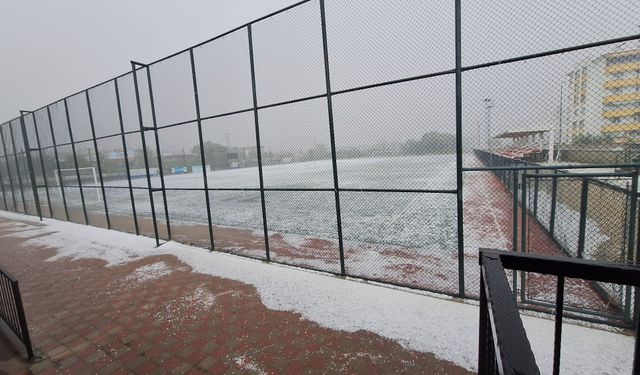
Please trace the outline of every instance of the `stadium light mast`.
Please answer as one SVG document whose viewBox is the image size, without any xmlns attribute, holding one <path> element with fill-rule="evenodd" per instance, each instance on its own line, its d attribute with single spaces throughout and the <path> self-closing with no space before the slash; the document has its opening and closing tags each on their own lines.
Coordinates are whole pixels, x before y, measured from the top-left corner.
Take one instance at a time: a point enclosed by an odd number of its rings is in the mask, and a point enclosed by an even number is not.
<svg viewBox="0 0 640 375">
<path fill-rule="evenodd" d="M 487 134 L 487 145 L 488 151 L 491 151 L 491 143 L 492 145 L 491 138 L 491 110 L 494 106 L 493 100 L 489 98 L 485 98 L 484 100 L 486 112 Z"/>
<path fill-rule="evenodd" d="M 551 156 L 548 160 L 558 162 L 560 161 L 560 157 L 563 140 L 563 96 L 564 94 L 563 89 L 566 82 L 561 80 L 560 85 L 559 111 L 559 128 L 557 154 L 554 159 L 553 152 L 550 152 Z M 552 137 L 555 138 L 555 133 Z"/>
</svg>

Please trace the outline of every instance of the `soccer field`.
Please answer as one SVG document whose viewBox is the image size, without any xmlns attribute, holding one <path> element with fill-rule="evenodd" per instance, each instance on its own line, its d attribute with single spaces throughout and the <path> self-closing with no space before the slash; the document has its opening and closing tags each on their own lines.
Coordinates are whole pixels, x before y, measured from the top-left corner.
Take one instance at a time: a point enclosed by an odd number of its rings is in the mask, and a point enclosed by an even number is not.
<svg viewBox="0 0 640 375">
<path fill-rule="evenodd" d="M 456 251 L 456 225 L 455 194 L 355 192 L 341 192 L 340 198 L 344 240 L 358 241 L 415 247 L 436 246 L 443 251 Z M 455 189 L 455 155 L 432 155 L 428 157 L 405 157 L 344 160 L 338 163 L 340 187 L 356 189 Z M 268 231 L 330 239 L 337 238 L 335 194 L 331 191 L 266 191 L 265 196 Z M 263 226 L 259 191 L 234 191 L 219 190 L 210 192 L 212 223 L 218 226 L 227 226 L 261 231 Z M 263 167 L 265 188 L 333 189 L 331 160 L 308 162 Z M 167 202 L 171 223 L 207 223 L 204 191 L 167 190 Z M 207 176 L 209 188 L 234 189 L 259 189 L 258 168 L 243 168 L 209 172 Z M 129 193 L 126 189 L 108 189 L 107 196 L 110 213 L 126 215 L 131 213 Z M 202 174 L 165 175 L 166 188 L 204 188 Z M 136 209 L 139 216 L 151 216 L 147 191 L 136 190 Z M 162 196 L 159 192 L 154 195 L 158 215 L 163 216 Z M 147 179 L 134 179 L 134 186 L 147 187 Z M 128 186 L 126 181 L 110 181 L 106 186 Z M 152 187 L 160 187 L 160 177 L 152 177 Z"/>
<path fill-rule="evenodd" d="M 419 192 L 415 190 L 456 190 L 456 155 L 425 155 L 423 156 L 338 160 L 338 178 L 341 189 L 354 189 L 340 192 L 341 219 L 345 270 L 348 275 L 424 289 L 455 294 L 459 292 L 460 270 L 464 273 L 465 292 L 477 296 L 479 272 L 477 255 L 479 248 L 513 249 L 513 197 L 491 172 L 465 172 L 464 177 L 464 264 L 458 254 L 456 195 L 451 193 Z M 264 166 L 265 206 L 270 259 L 283 263 L 341 274 L 341 263 L 332 166 L 331 160 Z M 214 246 L 218 250 L 265 259 L 267 247 L 265 241 L 258 167 L 211 171 L 207 173 Z M 171 239 L 204 247 L 210 247 L 205 191 L 202 173 L 164 175 Z M 127 180 L 105 182 L 105 196 L 112 228 L 134 233 L 133 212 Z M 141 234 L 153 236 L 152 215 L 146 177 L 132 180 L 135 207 Z M 99 189 L 84 187 L 89 224 L 105 227 L 104 202 Z M 71 220 L 83 223 L 80 194 L 77 188 L 67 187 L 64 191 Z M 153 194 L 160 239 L 169 239 L 162 192 L 157 190 Z M 559 204 L 558 234 L 575 232 L 576 214 L 572 209 Z M 558 251 L 540 226 L 529 227 L 529 239 L 551 251 Z M 587 222 L 589 251 L 607 239 L 590 218 Z M 584 303 L 584 296 L 594 294 L 587 284 L 574 286 L 579 292 L 567 295 L 567 300 Z M 54 188 L 51 192 L 52 203 L 61 219 L 62 196 Z M 589 298 L 590 308 L 606 312 L 606 302 L 599 298 Z M 153 176 L 150 183 L 154 189 L 162 187 L 160 177 Z M 475 156 L 466 154 L 464 165 L 476 165 Z M 537 215 L 544 220 L 545 210 Z M 379 189 L 408 191 L 371 191 Z M 545 201 L 541 196 L 540 208 Z"/>
</svg>

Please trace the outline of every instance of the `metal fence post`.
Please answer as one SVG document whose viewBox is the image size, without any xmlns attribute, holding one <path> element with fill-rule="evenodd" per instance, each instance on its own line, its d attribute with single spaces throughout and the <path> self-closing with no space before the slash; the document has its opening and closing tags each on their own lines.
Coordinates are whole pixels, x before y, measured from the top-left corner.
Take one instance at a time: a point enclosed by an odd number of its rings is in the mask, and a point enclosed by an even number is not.
<svg viewBox="0 0 640 375">
<path fill-rule="evenodd" d="M 21 115 L 20 117 L 20 121 L 23 139 L 23 144 L 25 149 L 25 153 L 27 162 L 27 167 L 29 171 L 29 176 L 31 181 L 33 197 L 34 197 L 34 203 L 36 208 L 36 212 L 40 220 L 42 221 L 42 214 L 39 199 L 36 183 L 34 170 L 31 155 L 31 151 L 30 144 L 28 139 L 24 117 L 26 115 L 25 111 L 20 111 Z"/>
<path fill-rule="evenodd" d="M 143 122 L 142 110 L 141 105 L 137 77 L 137 71 L 136 66 L 147 66 L 136 62 L 131 61 L 132 71 L 133 73 L 134 87 L 137 107 L 140 132 L 146 173 L 146 177 L 148 185 L 148 189 L 154 232 L 156 242 L 156 246 L 159 246 L 159 239 L 153 192 L 153 191 L 149 169 L 149 164 L 146 145 L 145 128 Z"/>
<path fill-rule="evenodd" d="M 209 192 L 208 187 L 208 181 L 206 163 L 204 152 L 204 144 L 202 130 L 202 124 L 198 91 L 196 69 L 193 49 L 189 49 L 192 76 L 195 106 L 196 112 L 200 152 L 203 174 L 203 179 L 205 195 L 209 235 L 211 250 L 215 250 L 215 246 L 213 233 Z"/>
<path fill-rule="evenodd" d="M 139 230 L 139 226 L 137 216 L 135 202 L 131 178 L 130 167 L 126 139 L 122 114 L 121 104 L 117 79 L 114 79 L 114 83 L 119 122 L 120 132 L 123 150 L 123 154 L 125 163 L 125 167 L 127 175 L 128 184 L 128 188 L 130 196 L 132 211 L 134 222 L 135 231 L 136 235 L 140 234 Z"/>
<path fill-rule="evenodd" d="M 540 171 L 536 170 L 535 172 L 536 176 L 534 177 L 533 208 L 533 215 L 536 219 L 537 221 L 538 202 L 539 186 L 539 182 L 540 176 L 538 176 Z"/>
<path fill-rule="evenodd" d="M 513 207 L 512 218 L 513 223 L 512 234 L 512 249 L 515 253 L 518 248 L 518 218 L 519 196 L 519 189 L 518 185 L 519 179 L 519 174 L 517 170 L 513 169 L 512 172 L 511 185 L 513 186 L 512 191 L 512 203 Z"/>
<path fill-rule="evenodd" d="M 0 187 L 2 192 L 4 208 L 6 210 L 8 210 L 7 200 L 6 195 L 3 178 L 2 174 L 0 172 Z M 0 158 L 5 158 L 5 156 L 4 155 L 0 155 Z"/>
<path fill-rule="evenodd" d="M 33 113 L 34 128 L 36 137 L 37 147 L 39 154 L 40 162 L 42 173 L 44 184 L 45 191 L 49 212 L 49 217 L 53 217 L 53 211 L 50 196 L 48 184 L 48 180 L 46 176 L 46 172 L 45 170 L 43 157 L 39 133 L 37 120 L 37 116 Z"/>
<path fill-rule="evenodd" d="M 261 202 L 263 222 L 263 229 L 264 233 L 266 257 L 267 261 L 270 261 L 270 251 L 269 244 L 268 227 L 266 213 L 266 207 L 264 183 L 263 177 L 262 164 L 260 140 L 259 123 L 259 118 L 257 98 L 256 83 L 254 57 L 252 31 L 251 23 L 247 27 L 249 47 L 250 66 L 252 87 L 252 96 L 253 104 L 254 120 L 256 139 L 257 158 L 258 166 L 260 191 L 261 195 Z"/>
<path fill-rule="evenodd" d="M 554 237 L 555 233 L 556 210 L 557 200 L 558 178 L 554 175 L 558 172 L 554 170 L 552 177 L 552 182 L 551 203 L 550 216 L 549 229 L 551 237 L 556 238 Z"/>
<path fill-rule="evenodd" d="M 89 92 L 85 89 L 85 93 L 92 135 L 93 144 L 96 157 L 96 162 L 99 176 L 100 180 L 100 184 L 103 201 L 105 212 L 105 216 L 107 224 L 107 228 L 111 230 L 111 225 L 106 196 L 100 157 L 98 147 L 93 116 Z"/>
<path fill-rule="evenodd" d="M 526 239 L 527 227 L 526 229 L 527 221 L 527 185 L 528 181 L 526 172 L 522 174 L 521 185 L 521 202 L 520 206 L 521 212 L 521 217 L 520 250 L 522 252 L 526 252 Z"/>
<path fill-rule="evenodd" d="M 165 216 L 168 240 L 171 240 L 172 236 L 171 231 L 170 220 L 166 195 L 166 189 L 165 185 L 161 151 L 160 147 L 154 101 L 151 75 L 149 66 L 147 64 L 146 69 L 151 113 L 153 126 L 152 130 L 154 135 L 158 162 L 158 167 L 161 185 Z"/>
<path fill-rule="evenodd" d="M 26 206 L 26 202 L 23 187 L 21 174 L 19 165 L 18 154 L 15 144 L 15 137 L 13 133 L 13 128 L 10 121 L 9 125 L 9 129 L 10 133 L 14 159 L 18 181 L 18 185 L 21 193 L 23 209 L 23 213 L 27 214 Z M 17 206 L 16 209 L 17 212 Z"/>
<path fill-rule="evenodd" d="M 580 206 L 579 233 L 578 237 L 578 241 L 577 258 L 583 258 L 584 248 L 585 244 L 586 224 L 588 201 L 589 179 L 583 176 L 582 181 L 581 197 Z"/>
<path fill-rule="evenodd" d="M 628 232 L 628 240 L 627 245 L 628 252 L 627 257 L 627 261 L 632 264 L 637 260 L 637 254 L 635 254 L 637 237 L 636 238 L 637 224 L 637 214 L 638 192 L 638 173 L 640 172 L 637 167 L 633 172 L 631 187 L 629 195 L 630 197 Z M 637 320 L 633 323 L 637 324 L 638 303 L 637 288 L 633 288 L 636 290 L 636 299 L 634 309 L 633 309 L 635 313 L 633 317 L 631 315 L 632 291 L 630 286 L 626 286 L 625 297 L 625 319 L 632 322 Z"/>
<path fill-rule="evenodd" d="M 513 190 L 513 234 L 512 247 L 514 252 L 518 252 L 518 209 L 519 205 L 518 196 L 518 186 L 519 174 L 517 170 L 514 169 L 512 170 L 513 174 L 512 180 Z M 517 271 L 512 269 L 513 287 L 513 292 L 516 296 L 517 288 Z"/>
<path fill-rule="evenodd" d="M 85 222 L 86 225 L 89 225 L 88 217 L 82 184 L 78 166 L 77 157 L 71 124 L 68 108 L 67 98 L 63 99 L 67 124 L 70 138 L 70 142 L 72 150 L 73 159 L 76 172 L 76 176 L 78 181 L 78 185 L 80 194 Z"/>
<path fill-rule="evenodd" d="M 340 195 L 338 176 L 337 159 L 335 140 L 335 133 L 334 122 L 330 76 L 327 35 L 325 7 L 325 0 L 320 0 L 321 21 L 323 45 L 324 65 L 326 85 L 329 128 L 331 147 L 334 188 L 336 212 L 337 229 L 340 261 L 341 274 L 346 276 L 345 260 L 342 229 Z"/>
<path fill-rule="evenodd" d="M 5 151 L 5 155 L 4 157 L 8 176 L 13 204 L 13 210 L 17 212 L 17 202 L 15 198 L 15 193 L 13 187 L 14 186 L 12 173 L 10 167 L 9 160 L 9 156 L 10 156 L 6 151 L 7 150 L 6 145 L 4 138 L 4 134 L 0 126 L 0 139 L 2 143 L 3 150 Z M 10 123 L 6 123 L 9 127 L 9 132 L 10 130 Z"/>
<path fill-rule="evenodd" d="M 456 97 L 455 101 L 456 113 L 456 198 L 457 220 L 458 265 L 458 278 L 459 294 L 463 299 L 465 295 L 464 262 L 464 219 L 463 215 L 464 211 L 463 200 L 462 145 L 462 61 L 461 56 L 462 52 L 461 37 L 462 33 L 461 28 L 461 0 L 455 0 L 455 83 Z"/>
<path fill-rule="evenodd" d="M 634 252 L 636 248 L 636 236 L 637 214 L 638 186 L 638 170 L 636 169 L 632 177 L 632 181 L 630 195 L 629 223 L 628 236 L 628 255 L 627 260 L 633 263 L 634 259 Z"/>
<path fill-rule="evenodd" d="M 634 289 L 634 308 L 633 323 L 635 327 L 636 331 L 636 338 L 640 337 L 640 288 L 636 287 Z M 636 220 L 636 244 L 634 264 L 636 265 L 640 265 L 640 241 L 637 239 L 640 238 L 640 225 L 638 225 L 638 220 Z M 640 361 L 640 344 L 636 343 L 636 360 Z M 636 168 L 634 172 L 635 172 L 636 184 L 638 183 L 637 181 L 640 169 Z M 638 197 L 636 192 L 636 200 L 631 203 L 633 205 L 637 207 L 638 204 Z M 639 368 L 640 363 L 637 363 L 635 368 Z"/>
<path fill-rule="evenodd" d="M 520 237 L 521 241 L 520 252 L 526 253 L 527 226 L 527 182 L 528 184 L 526 171 L 522 174 L 521 185 L 521 230 Z M 526 299 L 525 280 L 526 276 L 524 271 L 520 271 L 520 298 L 523 303 Z"/>
<path fill-rule="evenodd" d="M 55 135 L 49 106 L 47 106 L 47 112 L 53 147 L 57 170 L 59 185 L 60 183 L 60 190 L 62 198 L 66 221 L 69 221 L 70 217 L 69 216 L 68 207 L 66 201 L 66 194 L 64 190 L 64 184 L 60 170 L 59 157 L 56 142 Z"/>
</svg>

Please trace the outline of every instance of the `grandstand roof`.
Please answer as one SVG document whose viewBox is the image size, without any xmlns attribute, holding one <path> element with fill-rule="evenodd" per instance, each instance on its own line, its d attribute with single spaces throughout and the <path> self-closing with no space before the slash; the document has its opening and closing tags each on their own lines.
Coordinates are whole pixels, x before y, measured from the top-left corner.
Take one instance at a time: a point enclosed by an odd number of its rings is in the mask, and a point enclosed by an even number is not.
<svg viewBox="0 0 640 375">
<path fill-rule="evenodd" d="M 510 131 L 504 132 L 493 137 L 497 139 L 500 138 L 516 138 L 525 137 L 533 135 L 542 134 L 550 131 L 550 129 L 531 129 L 529 130 L 522 130 Z"/>
</svg>

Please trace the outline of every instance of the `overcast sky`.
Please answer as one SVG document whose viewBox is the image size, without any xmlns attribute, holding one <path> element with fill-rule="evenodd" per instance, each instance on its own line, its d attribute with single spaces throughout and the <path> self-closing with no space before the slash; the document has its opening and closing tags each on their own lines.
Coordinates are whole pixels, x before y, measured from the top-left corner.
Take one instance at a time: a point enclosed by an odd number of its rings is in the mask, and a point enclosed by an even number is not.
<svg viewBox="0 0 640 375">
<path fill-rule="evenodd" d="M 55 100 L 130 70 L 129 60 L 153 61 L 291 4 L 296 0 L 183 0 L 177 1 L 133 0 L 0 0 L 2 16 L 0 27 L 0 122 L 16 117 L 19 109 L 38 108 Z"/>
<path fill-rule="evenodd" d="M 130 59 L 149 63 L 291 4 L 293 0 L 179 1 L 137 0 L 98 0 L 16 1 L 3 0 L 0 25 L 0 122 L 16 117 L 19 109 L 34 109 L 130 70 Z M 332 90 L 337 90 L 452 69 L 454 65 L 454 9 L 452 0 L 326 0 L 327 30 Z M 640 11 L 636 0 L 601 1 L 583 0 L 516 2 L 509 0 L 478 1 L 462 1 L 463 65 L 470 65 L 637 33 Z M 579 62 L 614 50 L 613 45 L 463 73 L 463 137 L 478 145 L 486 140 L 486 112 L 483 99 L 492 98 L 492 135 L 505 130 L 558 126 L 561 85 Z M 337 147 L 361 146 L 393 141 L 404 142 L 431 131 L 455 132 L 455 80 L 449 75 L 334 96 L 334 117 Z M 314 1 L 253 26 L 253 36 L 258 104 L 263 105 L 325 93 L 326 89 L 318 1 Z M 252 99 L 246 29 L 194 50 L 202 114 L 206 116 L 252 108 Z M 297 150 L 330 143 L 325 99 L 319 99 L 260 111 L 261 144 L 269 150 Z M 189 55 L 184 54 L 151 67 L 157 116 L 159 126 L 195 119 Z M 254 146 L 253 116 L 244 114 L 205 122 L 204 139 L 234 146 Z M 190 149 L 196 142 L 194 131 L 188 134 L 179 129 L 161 131 L 162 149 Z M 136 118 L 133 97 L 122 82 L 123 111 Z M 103 117 L 104 128 L 117 121 L 112 107 Z M 149 127 L 148 110 L 143 103 L 144 124 Z M 86 110 L 81 97 L 78 106 Z M 140 93 L 145 101 L 144 83 Z"/>
</svg>

